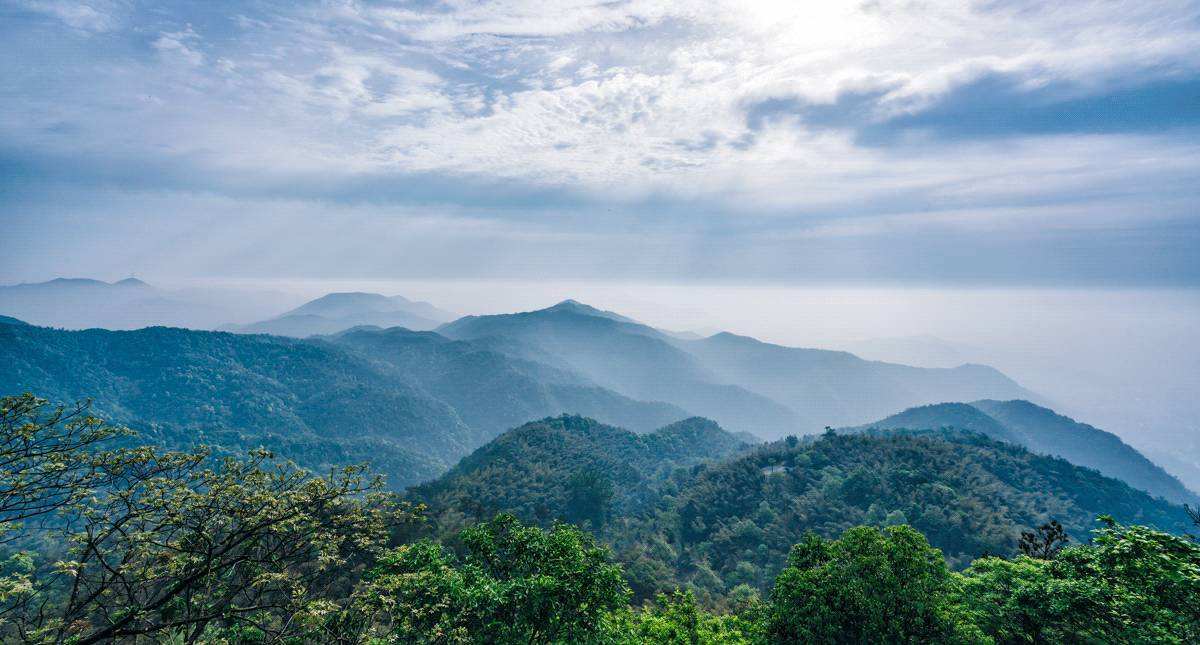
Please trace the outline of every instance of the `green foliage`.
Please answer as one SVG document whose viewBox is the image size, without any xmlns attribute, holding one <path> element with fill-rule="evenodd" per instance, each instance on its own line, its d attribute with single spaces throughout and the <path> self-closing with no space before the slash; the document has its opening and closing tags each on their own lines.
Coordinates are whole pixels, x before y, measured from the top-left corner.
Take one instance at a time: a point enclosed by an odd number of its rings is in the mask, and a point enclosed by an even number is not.
<svg viewBox="0 0 1200 645">
<path fill-rule="evenodd" d="M 788 565 L 776 579 L 766 622 L 768 637 L 777 642 L 859 643 L 946 642 L 957 640 L 946 597 L 950 576 L 940 552 L 932 548 L 921 534 L 904 525 L 880 530 L 868 527 L 851 528 L 839 539 L 830 541 L 809 533 L 788 555 Z"/>
<path fill-rule="evenodd" d="M 6 524 L 35 517 L 42 521 L 36 534 L 24 531 L 22 537 L 40 536 L 47 547 L 40 555 L 19 551 L 8 554 L 0 587 L 0 638 L 13 641 L 91 643 L 181 633 L 189 640 L 223 632 L 254 630 L 278 638 L 304 634 L 308 625 L 336 607 L 347 572 L 366 562 L 387 540 L 389 524 L 409 518 L 359 467 L 346 467 L 317 478 L 260 450 L 245 459 L 213 459 L 205 452 L 164 452 L 148 447 L 102 450 L 100 443 L 122 432 L 86 415 L 86 408 L 48 410 L 45 402 L 28 396 L 0 399 L 0 458 L 11 466 L 1 481 L 0 516 Z"/>
<path fill-rule="evenodd" d="M 659 594 L 651 604 L 638 611 L 626 612 L 610 617 L 607 640 L 615 643 L 677 645 L 714 645 L 718 644 L 743 645 L 758 642 L 761 638 L 757 615 L 748 610 L 741 615 L 710 613 L 699 607 L 693 593 L 676 590 L 671 595 Z"/>
<path fill-rule="evenodd" d="M 512 515 L 502 515 L 464 531 L 460 537 L 465 551 L 461 558 L 428 540 L 402 546 L 384 555 L 359 594 L 359 605 L 382 629 L 388 642 L 563 643 L 581 642 L 599 637 L 604 615 L 625 605 L 629 594 L 619 566 L 609 563 L 606 549 L 596 544 L 591 536 L 569 525 L 557 525 L 548 531 L 523 525 Z"/>
<path fill-rule="evenodd" d="M 1200 545 L 1190 540 L 1140 526 L 1121 526 L 1108 519 L 1104 527 L 1096 531 L 1091 545 L 1066 547 L 1051 560 L 1020 557 L 1015 559 L 983 558 L 973 563 L 960 578 L 955 601 L 982 632 L 1002 643 L 1083 642 L 1141 642 L 1188 643 L 1200 641 Z"/>
<path fill-rule="evenodd" d="M 85 405 L 61 409 L 27 395 L 0 399 L 0 639 L 5 642 L 328 643 L 652 643 L 879 642 L 883 643 L 1200 642 L 1200 544 L 1194 539 L 1105 517 L 1088 542 L 1062 546 L 1069 531 L 1079 537 L 1080 515 L 1099 505 L 1185 533 L 1197 516 L 1085 469 L 963 432 L 862 436 L 831 433 L 811 441 L 787 440 L 738 454 L 743 444 L 709 422 L 692 419 L 642 436 L 577 417 L 546 419 L 507 434 L 462 462 L 447 480 L 415 490 L 435 502 L 441 540 L 415 539 L 414 512 L 358 467 L 341 467 L 317 477 L 260 449 L 244 457 L 136 446 L 126 431 L 93 418 Z M 447 536 L 447 524 L 470 524 L 464 503 L 476 496 L 479 506 L 514 505 L 551 528 L 529 525 L 504 513 Z M 1038 557 L 979 557 L 955 574 L 934 542 L 960 548 L 949 561 L 967 563 L 965 545 L 1012 553 L 1021 527 L 1041 526 L 1021 536 L 1022 551 Z M 548 519 L 560 515 L 577 521 L 616 547 L 616 558 L 590 532 Z"/>
<path fill-rule="evenodd" d="M 976 435 L 950 431 L 882 435 L 834 434 L 790 445 L 787 441 L 766 445 L 662 486 L 663 503 L 654 518 L 635 523 L 613 538 L 619 556 L 641 558 L 647 553 L 659 558 L 676 576 L 659 582 L 659 589 L 690 585 L 700 595 L 721 596 L 736 584 L 749 583 L 765 591 L 792 547 L 808 531 L 832 538 L 855 526 L 910 524 L 942 551 L 952 568 L 962 568 L 984 553 L 1008 555 L 1015 552 L 1022 527 L 1040 526 L 1055 517 L 1075 539 L 1085 538 L 1095 516 L 1108 511 L 1123 521 L 1137 521 L 1181 534 L 1190 528 L 1182 509 L 1089 470 Z M 669 549 L 653 547 L 658 536 L 668 536 Z M 689 565 L 703 562 L 707 569 Z"/>
<path fill-rule="evenodd" d="M 443 537 L 451 536 L 470 522 L 488 518 L 500 512 L 512 513 L 525 522 L 546 526 L 559 520 L 586 526 L 601 535 L 623 528 L 608 526 L 608 519 L 645 515 L 658 500 L 658 485 L 675 469 L 726 456 L 745 448 L 743 442 L 710 421 L 697 418 L 680 421 L 648 434 L 640 435 L 581 417 L 566 415 L 525 424 L 502 435 L 467 457 L 441 479 L 409 490 L 410 497 L 429 505 L 429 514 Z"/>
</svg>

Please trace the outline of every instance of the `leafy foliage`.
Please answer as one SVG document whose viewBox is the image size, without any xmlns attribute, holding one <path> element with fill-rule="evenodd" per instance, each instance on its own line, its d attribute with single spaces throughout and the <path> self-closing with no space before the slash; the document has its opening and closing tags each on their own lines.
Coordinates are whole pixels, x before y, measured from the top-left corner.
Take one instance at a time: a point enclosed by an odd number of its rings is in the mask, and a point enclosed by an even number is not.
<svg viewBox="0 0 1200 645">
<path fill-rule="evenodd" d="M 558 642 L 584 642 L 599 637 L 604 615 L 626 605 L 629 593 L 619 567 L 608 562 L 606 551 L 589 535 L 569 525 L 557 525 L 548 531 L 524 526 L 512 515 L 500 515 L 491 521 L 466 529 L 460 538 L 466 552 L 461 558 L 428 540 L 397 548 L 383 556 L 359 596 L 359 605 L 385 626 L 386 638 L 399 642 L 545 643 Z"/>
<path fill-rule="evenodd" d="M 12 553 L 24 584 L 6 584 L 0 602 L 0 636 L 30 641 L 95 643 L 180 631 L 191 640 L 216 632 L 247 629 L 277 637 L 303 633 L 306 622 L 335 607 L 346 569 L 362 562 L 387 541 L 389 524 L 409 517 L 360 468 L 347 467 L 316 478 L 259 450 L 248 459 L 212 459 L 206 452 L 166 453 L 147 447 L 102 451 L 96 443 L 117 433 L 80 412 L 43 414 L 45 403 L 29 397 L 0 399 L 4 414 L 0 440 L 23 467 L 7 479 L 11 513 L 4 518 L 7 524 L 34 511 L 57 520 L 42 527 L 48 536 L 57 536 L 59 558 L 40 563 L 36 553 Z M 48 479 L 46 472 L 72 474 Z"/>
<path fill-rule="evenodd" d="M 1107 518 L 1104 527 L 1096 531 L 1092 544 L 1066 547 L 1052 559 L 1035 559 L 1023 555 L 1011 561 L 993 557 L 977 560 L 961 577 L 954 599 L 969 620 L 998 643 L 1078 642 L 1141 642 L 1188 643 L 1200 640 L 1200 546 L 1193 541 L 1140 526 L 1122 526 Z"/>
<path fill-rule="evenodd" d="M 577 416 L 563 416 L 530 423 L 505 433 L 463 460 L 438 481 L 409 490 L 411 498 L 426 504 L 441 535 L 450 535 L 470 522 L 486 519 L 500 512 L 512 513 L 524 521 L 548 527 L 555 520 L 569 521 L 605 534 L 609 519 L 646 515 L 657 501 L 657 485 L 674 469 L 727 456 L 747 446 L 708 420 L 696 418 L 681 421 L 644 436 Z"/>
<path fill-rule="evenodd" d="M 771 640 L 779 642 L 863 643 L 868 642 L 948 642 L 957 641 L 946 592 L 952 580 L 940 552 L 932 548 L 921 534 L 906 526 L 879 529 L 860 526 L 849 530 L 840 539 L 827 540 L 810 533 L 789 553 L 786 567 L 776 579 L 766 623 L 766 631 Z"/>
<path fill-rule="evenodd" d="M 30 395 L 0 399 L 0 534 L 0 638 L 6 642 L 351 643 L 663 643 L 874 642 L 888 643 L 1200 642 L 1200 544 L 1194 539 L 1106 516 L 1089 541 L 1063 546 L 1068 533 L 1080 536 L 1081 516 L 1100 504 L 1183 533 L 1195 514 L 1065 462 L 957 431 L 845 436 L 832 432 L 808 443 L 793 438 L 751 450 L 704 419 L 690 420 L 641 436 L 578 417 L 546 419 L 504 436 L 461 463 L 454 478 L 422 490 L 440 504 L 434 518 L 459 517 L 474 480 L 500 484 L 494 505 L 520 500 L 524 481 L 536 498 L 598 531 L 617 553 L 584 529 L 550 520 L 543 529 L 508 513 L 471 523 L 451 537 L 413 539 L 417 509 L 399 502 L 359 467 L 341 467 L 317 477 L 260 449 L 238 458 L 136 445 L 126 430 L 98 421 L 85 406 L 58 408 Z M 956 574 L 936 544 L 974 544 L 980 531 L 1010 540 L 995 552 L 1013 552 L 1019 527 L 1027 527 L 1022 556 L 979 556 Z M 1027 521 L 1050 513 L 1065 520 Z"/>
</svg>

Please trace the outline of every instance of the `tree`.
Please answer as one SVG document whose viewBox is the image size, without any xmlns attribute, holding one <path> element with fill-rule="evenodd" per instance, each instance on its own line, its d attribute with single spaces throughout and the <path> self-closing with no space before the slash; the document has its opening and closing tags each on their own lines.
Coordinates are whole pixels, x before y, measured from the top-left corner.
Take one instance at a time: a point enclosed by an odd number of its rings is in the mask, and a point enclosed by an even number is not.
<svg viewBox="0 0 1200 645">
<path fill-rule="evenodd" d="M 85 497 L 96 487 L 104 483 L 106 468 L 114 465 L 114 454 L 98 451 L 101 444 L 112 437 L 127 433 L 125 429 L 104 424 L 101 420 L 88 414 L 89 404 L 85 402 L 70 406 L 50 406 L 46 400 L 26 394 L 0 398 L 0 544 L 12 540 L 22 523 L 41 518 Z"/>
<path fill-rule="evenodd" d="M 950 578 L 940 551 L 931 548 L 921 534 L 906 526 L 895 526 L 881 530 L 871 527 L 858 527 L 847 530 L 839 540 L 827 540 L 810 533 L 792 549 L 785 568 L 776 579 L 766 616 L 766 631 L 769 639 L 776 642 L 816 642 L 839 643 L 882 642 L 934 642 L 954 640 L 955 627 L 950 617 L 946 595 Z"/>
<path fill-rule="evenodd" d="M 512 515 L 499 515 L 493 520 L 464 530 L 459 536 L 466 552 L 461 557 L 428 540 L 401 546 L 385 554 L 357 594 L 356 606 L 364 621 L 373 624 L 373 631 L 399 642 L 449 643 L 453 642 L 522 643 L 582 642 L 598 638 L 605 615 L 627 604 L 629 593 L 619 566 L 609 562 L 607 551 L 589 535 L 569 525 L 557 524 L 548 531 L 523 525 Z"/>
<path fill-rule="evenodd" d="M 1038 527 L 1035 532 L 1023 531 L 1018 544 L 1019 551 L 1024 555 L 1033 558 L 1049 560 L 1054 558 L 1057 553 L 1069 542 L 1069 538 L 1060 522 L 1053 520 Z"/>
<path fill-rule="evenodd" d="M 640 611 L 622 613 L 610 618 L 611 625 L 607 638 L 608 642 L 636 644 L 651 643 L 665 645 L 741 645 L 756 642 L 757 632 L 756 616 L 746 616 L 712 614 L 699 607 L 692 592 L 676 590 L 670 595 L 658 594 L 654 602 Z"/>
<path fill-rule="evenodd" d="M 86 406 L 50 409 L 44 401 L 27 395 L 0 400 L 0 457 L 6 465 L 0 480 L 0 516 L 8 526 L 33 517 L 43 519 L 42 540 L 54 540 L 65 556 L 55 562 L 35 563 L 31 553 L 14 555 L 23 566 L 11 572 L 0 589 L 0 638 L 84 644 L 175 633 L 190 643 L 215 630 L 248 630 L 277 637 L 304 633 L 306 621 L 328 610 L 344 591 L 340 573 L 382 547 L 390 523 L 412 515 L 392 502 L 362 467 L 347 467 L 318 478 L 261 450 L 246 459 L 213 459 L 205 452 L 165 452 L 149 447 L 103 451 L 100 442 L 124 432 L 86 414 Z"/>
<path fill-rule="evenodd" d="M 1092 544 L 1064 547 L 1052 561 L 1022 556 L 1010 561 L 997 558 L 981 558 L 963 573 L 955 590 L 955 603 L 985 635 L 1001 643 L 1078 642 L 1200 642 L 1200 546 L 1188 539 L 1140 526 L 1122 526 L 1102 516 L 1103 527 L 1093 532 Z"/>
<path fill-rule="evenodd" d="M 614 494 L 614 487 L 611 479 L 602 473 L 590 469 L 573 475 L 568 481 L 567 520 L 576 524 L 588 523 L 593 530 L 600 531 L 605 524 Z"/>
</svg>

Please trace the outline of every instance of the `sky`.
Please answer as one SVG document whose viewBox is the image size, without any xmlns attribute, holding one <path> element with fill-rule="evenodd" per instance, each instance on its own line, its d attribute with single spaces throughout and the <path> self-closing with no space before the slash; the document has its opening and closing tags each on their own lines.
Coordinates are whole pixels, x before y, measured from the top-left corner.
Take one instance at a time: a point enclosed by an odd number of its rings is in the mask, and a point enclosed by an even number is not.
<svg viewBox="0 0 1200 645">
<path fill-rule="evenodd" d="M 1196 287 L 1200 280 L 1200 2 L 862 0 L 857 2 L 527 1 L 472 2 L 0 0 L 0 222 L 5 238 L 0 283 L 68 275 L 290 279 L 558 279 L 719 283 Z"/>
</svg>

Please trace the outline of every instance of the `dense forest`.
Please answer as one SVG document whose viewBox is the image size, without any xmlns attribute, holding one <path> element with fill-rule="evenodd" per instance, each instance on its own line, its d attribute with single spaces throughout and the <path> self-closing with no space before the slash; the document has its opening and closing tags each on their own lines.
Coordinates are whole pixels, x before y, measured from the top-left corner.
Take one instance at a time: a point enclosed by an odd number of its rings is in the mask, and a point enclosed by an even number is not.
<svg viewBox="0 0 1200 645">
<path fill-rule="evenodd" d="M 313 474 L 256 449 L 240 457 L 140 446 L 130 430 L 98 420 L 85 406 L 57 407 L 27 394 L 0 399 L 0 635 L 6 642 L 357 643 L 1179 642 L 1200 640 L 1200 543 L 1185 534 L 1200 516 L 1068 463 L 960 432 L 836 435 L 750 447 L 706 420 L 693 419 L 641 436 L 577 417 L 552 418 L 505 433 L 438 482 L 399 496 L 357 465 Z M 422 502 L 462 501 L 473 477 L 485 477 L 489 489 L 520 479 L 544 481 L 533 504 L 502 488 L 457 527 L 450 529 L 449 509 L 425 508 Z M 675 552 L 655 594 L 645 593 L 646 564 L 621 556 L 622 546 L 654 534 Z M 545 471 L 525 470 L 519 451 L 548 454 L 570 437 L 588 441 Z M 701 567 L 723 582 L 714 588 L 693 571 Z M 572 524 L 553 516 L 590 508 Z M 1113 513 L 1084 517 L 1105 503 Z M 521 516 L 492 510 L 510 503 Z"/>
<path fill-rule="evenodd" d="M 634 401 L 564 371 L 507 356 L 478 345 L 401 329 L 351 332 L 335 338 L 308 341 L 264 335 L 243 335 L 158 327 L 131 331 L 85 330 L 80 332 L 0 323 L 0 393 L 36 392 L 58 401 L 93 400 L 96 412 L 137 429 L 143 440 L 179 450 L 201 445 L 225 447 L 241 451 L 262 445 L 312 470 L 367 460 L 397 489 L 434 478 L 497 433 L 526 421 L 572 409 L 632 428 L 648 430 L 688 416 L 681 410 L 665 404 Z"/>
<path fill-rule="evenodd" d="M 911 408 L 883 419 L 848 431 L 868 429 L 923 429 L 954 428 L 981 433 L 998 441 L 1020 445 L 1034 452 L 1059 456 L 1075 464 L 1096 469 L 1108 476 L 1117 478 L 1135 487 L 1178 503 L 1195 503 L 1198 497 L 1174 477 L 1113 434 L 1058 414 L 1051 410 L 1023 400 L 1003 401 L 983 400 L 970 403 L 942 403 Z"/>
</svg>

